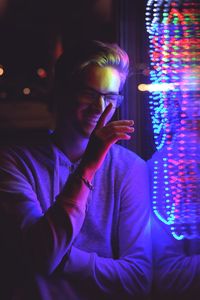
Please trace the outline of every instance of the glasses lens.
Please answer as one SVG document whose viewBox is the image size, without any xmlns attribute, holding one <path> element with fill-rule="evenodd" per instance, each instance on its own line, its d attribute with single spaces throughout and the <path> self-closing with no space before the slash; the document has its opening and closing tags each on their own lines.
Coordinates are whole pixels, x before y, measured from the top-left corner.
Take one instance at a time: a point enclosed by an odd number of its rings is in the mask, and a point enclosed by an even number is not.
<svg viewBox="0 0 200 300">
<path fill-rule="evenodd" d="M 121 104 L 123 100 L 123 96 L 121 95 L 114 95 L 110 94 L 112 95 L 105 95 L 104 98 L 107 105 L 110 103 L 113 103 L 111 104 L 115 107 L 119 107 Z"/>
<path fill-rule="evenodd" d="M 82 102 L 95 103 L 97 100 L 98 102 L 99 97 L 102 96 L 104 100 L 106 105 L 107 105 L 110 103 L 112 103 L 113 107 L 119 107 L 121 104 L 123 100 L 123 95 L 115 94 L 102 94 L 96 91 L 88 89 L 81 89 L 80 91 L 79 89 L 79 94 L 81 97 Z"/>
</svg>

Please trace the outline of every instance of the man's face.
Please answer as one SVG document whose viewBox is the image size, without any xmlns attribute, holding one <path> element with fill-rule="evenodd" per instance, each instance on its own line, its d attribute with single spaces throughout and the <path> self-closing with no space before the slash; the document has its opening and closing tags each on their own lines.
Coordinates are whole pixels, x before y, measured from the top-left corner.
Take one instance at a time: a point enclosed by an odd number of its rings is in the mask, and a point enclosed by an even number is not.
<svg viewBox="0 0 200 300">
<path fill-rule="evenodd" d="M 114 99 L 118 97 L 121 81 L 119 72 L 115 69 L 111 67 L 100 67 L 96 65 L 90 65 L 84 72 L 80 85 L 76 89 L 72 100 L 73 102 L 72 107 L 73 107 L 69 117 L 70 121 L 70 126 L 74 129 L 85 138 L 89 138 L 90 135 L 94 129 L 101 115 L 105 108 L 109 103 L 110 100 L 113 104 L 113 108 L 107 118 L 106 123 L 110 120 L 114 113 L 116 108 L 117 103 Z"/>
</svg>

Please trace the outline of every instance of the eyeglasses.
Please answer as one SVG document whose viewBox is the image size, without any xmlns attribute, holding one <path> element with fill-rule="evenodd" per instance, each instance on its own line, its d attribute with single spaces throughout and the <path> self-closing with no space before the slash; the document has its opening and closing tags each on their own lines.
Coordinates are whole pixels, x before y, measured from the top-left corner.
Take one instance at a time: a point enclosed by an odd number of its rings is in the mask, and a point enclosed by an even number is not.
<svg viewBox="0 0 200 300">
<path fill-rule="evenodd" d="M 106 106 L 112 103 L 114 109 L 120 106 L 124 98 L 124 96 L 120 94 L 116 94 L 112 93 L 108 94 L 104 94 L 90 88 L 83 88 L 78 91 L 78 95 L 81 97 L 81 101 L 85 103 L 92 104 L 96 102 L 97 103 L 99 99 L 99 97 L 102 97 Z"/>
</svg>

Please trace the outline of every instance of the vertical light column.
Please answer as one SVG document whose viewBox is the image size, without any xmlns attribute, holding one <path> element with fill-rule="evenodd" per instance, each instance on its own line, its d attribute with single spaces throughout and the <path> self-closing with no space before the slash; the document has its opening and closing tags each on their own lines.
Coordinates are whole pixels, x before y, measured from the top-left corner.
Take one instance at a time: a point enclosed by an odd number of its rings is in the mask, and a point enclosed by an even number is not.
<svg viewBox="0 0 200 300">
<path fill-rule="evenodd" d="M 172 235 L 177 239 L 200 237 L 200 4 L 198 0 L 160 1 L 148 0 L 146 10 L 146 25 L 149 36 L 149 51 L 151 63 L 150 79 L 151 83 L 148 87 L 150 93 L 149 102 L 154 133 L 154 139 L 158 151 L 155 157 L 154 163 L 153 204 L 154 212 L 161 221 L 170 226 Z"/>
</svg>

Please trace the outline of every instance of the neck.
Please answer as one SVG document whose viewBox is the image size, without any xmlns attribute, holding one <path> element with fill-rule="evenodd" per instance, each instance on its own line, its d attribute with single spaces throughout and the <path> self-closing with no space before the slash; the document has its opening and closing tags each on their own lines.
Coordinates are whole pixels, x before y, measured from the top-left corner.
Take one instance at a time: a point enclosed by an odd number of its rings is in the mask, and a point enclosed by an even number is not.
<svg viewBox="0 0 200 300">
<path fill-rule="evenodd" d="M 73 132 L 73 130 L 69 131 L 70 130 L 63 130 L 59 128 L 57 128 L 54 133 L 53 135 L 53 139 L 55 143 L 70 160 L 71 162 L 75 162 L 79 160 L 83 155 L 87 146 L 88 142 L 88 138 L 81 137 L 77 132 Z"/>
</svg>

